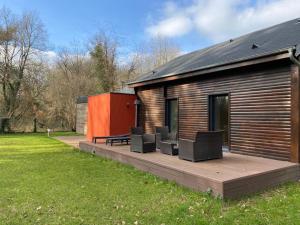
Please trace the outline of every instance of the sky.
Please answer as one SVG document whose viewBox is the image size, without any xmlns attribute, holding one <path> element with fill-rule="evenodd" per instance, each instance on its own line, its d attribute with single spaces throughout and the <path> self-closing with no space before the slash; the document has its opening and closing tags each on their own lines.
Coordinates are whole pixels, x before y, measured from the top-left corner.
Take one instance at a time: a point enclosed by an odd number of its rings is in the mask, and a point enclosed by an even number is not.
<svg viewBox="0 0 300 225">
<path fill-rule="evenodd" d="M 183 52 L 190 52 L 247 33 L 286 21 L 292 19 L 300 17 L 300 0 L 176 0 L 171 1 L 153 0 L 50 0 L 46 1 L 38 0 L 0 0 L 0 6 L 4 6 L 10 9 L 15 13 L 20 14 L 24 11 L 35 11 L 40 17 L 44 24 L 48 34 L 49 40 L 49 51 L 55 52 L 64 47 L 69 47 L 75 42 L 87 42 L 93 35 L 101 30 L 108 30 L 116 35 L 120 41 L 121 48 L 126 52 L 134 51 L 134 47 L 140 43 L 148 40 L 158 35 L 169 38 L 179 45 Z"/>
</svg>

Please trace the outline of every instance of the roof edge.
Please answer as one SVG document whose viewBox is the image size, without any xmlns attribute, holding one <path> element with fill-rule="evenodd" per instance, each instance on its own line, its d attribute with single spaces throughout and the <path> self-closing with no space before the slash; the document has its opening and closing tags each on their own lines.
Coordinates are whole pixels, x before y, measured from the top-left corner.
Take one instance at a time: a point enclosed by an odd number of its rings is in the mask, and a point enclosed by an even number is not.
<svg viewBox="0 0 300 225">
<path fill-rule="evenodd" d="M 135 81 L 127 83 L 129 87 L 133 88 L 152 84 L 159 83 L 171 80 L 175 80 L 182 79 L 199 75 L 202 75 L 214 72 L 217 72 L 230 69 L 252 65 L 258 64 L 271 61 L 289 58 L 289 50 L 292 48 L 287 48 L 283 49 L 266 54 L 260 55 L 253 56 L 255 57 L 244 58 L 233 61 L 217 64 L 213 64 L 208 66 L 200 67 L 196 69 L 176 74 L 167 74 L 162 77 L 157 78 L 143 81 Z"/>
<path fill-rule="evenodd" d="M 107 92 L 91 95 L 90 95 L 86 97 L 91 97 L 103 95 L 112 95 L 110 94 L 117 95 L 135 95 L 135 93 L 125 93 L 121 92 L 111 91 L 112 92 Z"/>
</svg>

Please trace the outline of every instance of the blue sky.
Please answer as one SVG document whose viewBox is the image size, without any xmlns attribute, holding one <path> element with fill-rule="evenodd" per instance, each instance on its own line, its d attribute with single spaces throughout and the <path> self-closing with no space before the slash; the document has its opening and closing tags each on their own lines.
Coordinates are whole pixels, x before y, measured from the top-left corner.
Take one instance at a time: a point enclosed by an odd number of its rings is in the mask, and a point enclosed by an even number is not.
<svg viewBox="0 0 300 225">
<path fill-rule="evenodd" d="M 50 43 L 56 47 L 66 46 L 75 40 L 76 41 L 85 40 L 87 39 L 100 29 L 108 29 L 112 30 L 120 36 L 125 37 L 134 41 L 138 41 L 144 38 L 143 29 L 145 27 L 148 13 L 156 8 L 160 5 L 159 1 L 148 1 L 144 0 L 126 1 L 100 0 L 102 1 L 90 0 L 53 0 L 49 1 L 33 0 L 0 0 L 1 5 L 9 8 L 16 13 L 20 13 L 25 10 L 33 10 L 37 12 L 41 18 L 48 32 Z"/>
<path fill-rule="evenodd" d="M 49 1 L 35 0 L 0 0 L 0 5 L 8 7 L 15 13 L 19 14 L 25 10 L 36 11 L 42 20 L 48 32 L 50 48 L 55 51 L 61 47 L 70 46 L 72 42 L 77 41 L 85 42 L 94 34 L 101 29 L 105 30 L 107 29 L 115 33 L 118 37 L 123 48 L 130 50 L 139 43 L 157 35 L 164 36 L 171 39 L 181 47 L 183 52 L 187 52 L 201 48 L 220 41 L 298 17 L 300 9 L 300 0 L 196 0 L 165 1 L 157 0 L 118 0 L 103 0 L 99 1 L 93 0 L 53 0 Z"/>
</svg>

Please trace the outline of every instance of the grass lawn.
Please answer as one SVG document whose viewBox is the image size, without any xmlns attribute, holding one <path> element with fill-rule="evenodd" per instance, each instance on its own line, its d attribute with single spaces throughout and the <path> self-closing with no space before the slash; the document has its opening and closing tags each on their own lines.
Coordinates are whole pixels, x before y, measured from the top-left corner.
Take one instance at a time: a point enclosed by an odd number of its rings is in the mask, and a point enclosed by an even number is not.
<svg viewBox="0 0 300 225">
<path fill-rule="evenodd" d="M 83 153 L 58 141 L 48 137 L 44 134 L 0 135 L 0 224 L 116 224 L 149 224 L 153 225 L 198 224 L 293 224 L 300 224 L 300 183 L 291 183 L 258 195 L 238 201 L 227 201 L 223 202 L 206 194 L 194 192 L 128 166 L 109 160 Z"/>
</svg>

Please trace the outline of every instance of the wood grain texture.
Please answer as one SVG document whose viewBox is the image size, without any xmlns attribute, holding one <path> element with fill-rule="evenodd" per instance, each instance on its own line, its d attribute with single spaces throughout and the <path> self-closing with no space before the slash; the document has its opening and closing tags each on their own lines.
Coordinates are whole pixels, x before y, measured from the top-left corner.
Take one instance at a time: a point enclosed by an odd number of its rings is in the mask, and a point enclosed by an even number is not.
<svg viewBox="0 0 300 225">
<path fill-rule="evenodd" d="M 195 163 L 179 159 L 177 156 L 173 156 L 167 155 L 157 152 L 143 154 L 130 151 L 128 145 L 111 146 L 103 144 L 95 144 L 88 142 L 79 142 L 80 150 L 131 165 L 143 171 L 151 173 L 165 179 L 173 181 L 179 184 L 190 188 L 197 191 L 204 191 L 211 190 L 213 195 L 225 198 L 238 198 L 244 195 L 249 194 L 269 188 L 288 181 L 295 181 L 299 179 L 299 165 L 297 164 L 288 162 L 229 153 L 224 153 L 223 159 L 211 160 Z"/>
<path fill-rule="evenodd" d="M 300 115 L 299 111 L 300 105 L 300 80 L 299 67 L 296 65 L 292 65 L 291 68 L 291 87 L 292 91 L 291 104 L 292 109 L 291 118 L 291 127 L 292 125 L 291 134 L 291 156 L 290 158 L 292 162 L 299 162 L 300 158 L 299 152 L 300 148 L 299 142 L 300 136 L 299 125 Z"/>
<path fill-rule="evenodd" d="M 86 134 L 87 132 L 87 118 L 88 108 L 87 103 L 81 103 L 76 105 L 76 132 L 80 134 Z"/>
<path fill-rule="evenodd" d="M 141 119 L 140 123 L 143 127 L 146 133 L 154 133 L 155 131 L 155 126 L 164 126 L 165 108 L 164 90 L 163 86 L 158 88 L 150 89 L 145 89 L 137 92 L 137 94 L 141 102 L 141 113 L 140 117 Z"/>
<path fill-rule="evenodd" d="M 164 98 L 179 98 L 179 138 L 193 138 L 197 131 L 202 130 L 208 130 L 208 96 L 212 94 L 230 93 L 230 151 L 232 152 L 283 160 L 291 160 L 291 67 L 289 63 L 278 63 L 255 67 L 250 67 L 233 71 L 218 73 L 213 76 L 211 75 L 205 78 L 202 77 L 173 82 L 169 82 L 165 89 L 165 97 L 162 86 L 151 86 L 144 90 L 140 88 L 136 91 L 141 100 L 144 108 L 143 115 L 144 119 L 142 123 L 146 127 L 146 131 L 153 131 L 154 126 L 164 125 Z"/>
</svg>

